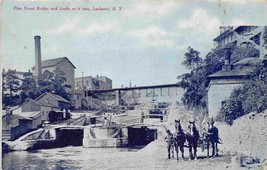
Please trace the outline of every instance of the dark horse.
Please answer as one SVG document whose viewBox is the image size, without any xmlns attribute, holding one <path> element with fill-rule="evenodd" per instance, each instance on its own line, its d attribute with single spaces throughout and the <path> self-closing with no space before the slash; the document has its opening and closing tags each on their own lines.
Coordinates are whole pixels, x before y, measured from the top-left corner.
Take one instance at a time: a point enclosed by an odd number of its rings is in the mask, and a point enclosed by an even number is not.
<svg viewBox="0 0 267 170">
<path fill-rule="evenodd" d="M 195 123 L 195 121 L 189 121 L 188 132 L 186 134 L 186 140 L 188 141 L 189 151 L 189 160 L 195 159 L 196 161 L 197 159 L 197 148 L 198 142 L 200 135 L 199 137 L 199 132 L 196 128 Z M 194 150 L 194 154 L 192 154 L 192 149 Z"/>
<path fill-rule="evenodd" d="M 209 146 L 211 143 L 212 147 L 212 157 L 218 156 L 218 143 L 220 143 L 219 138 L 219 133 L 218 128 L 214 126 L 214 122 L 212 117 L 208 122 L 208 132 L 206 133 L 207 147 L 207 156 L 209 159 Z"/>
<path fill-rule="evenodd" d="M 184 148 L 185 138 L 185 134 L 181 126 L 180 120 L 175 120 L 175 128 L 174 139 L 174 143 L 177 159 L 178 161 L 179 159 L 179 158 L 178 152 L 179 148 L 182 154 L 182 160 L 184 160 Z"/>
</svg>

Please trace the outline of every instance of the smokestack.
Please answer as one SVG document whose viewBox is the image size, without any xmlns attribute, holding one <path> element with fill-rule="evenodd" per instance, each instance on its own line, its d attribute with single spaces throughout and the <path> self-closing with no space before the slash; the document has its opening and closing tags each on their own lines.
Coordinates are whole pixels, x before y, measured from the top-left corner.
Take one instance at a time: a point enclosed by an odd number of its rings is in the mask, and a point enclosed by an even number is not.
<svg viewBox="0 0 267 170">
<path fill-rule="evenodd" d="M 223 70 L 226 71 L 230 71 L 232 69 L 231 60 L 231 48 L 225 48 L 224 53 L 225 60 L 224 63 Z"/>
<path fill-rule="evenodd" d="M 42 73 L 41 66 L 41 40 L 40 42 L 41 38 L 41 37 L 37 35 L 37 36 L 34 37 L 35 41 L 35 74 L 37 77 L 37 79 L 39 79 Z"/>
</svg>

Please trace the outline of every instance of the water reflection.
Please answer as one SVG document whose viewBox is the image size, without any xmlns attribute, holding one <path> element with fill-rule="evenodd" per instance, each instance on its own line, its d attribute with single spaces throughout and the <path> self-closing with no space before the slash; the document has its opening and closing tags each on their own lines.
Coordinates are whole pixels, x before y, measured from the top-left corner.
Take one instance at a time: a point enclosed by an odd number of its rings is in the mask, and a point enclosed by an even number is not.
<svg viewBox="0 0 267 170">
<path fill-rule="evenodd" d="M 118 161 L 126 158 L 130 158 L 132 153 L 139 149 L 127 148 L 94 148 L 72 147 L 64 147 L 66 148 L 61 148 L 41 150 L 33 151 L 29 152 L 25 151 L 19 151 L 7 153 L 3 154 L 2 162 L 3 168 L 5 170 L 34 169 L 38 170 L 57 169 L 57 170 L 64 169 L 108 169 L 110 163 Z"/>
</svg>

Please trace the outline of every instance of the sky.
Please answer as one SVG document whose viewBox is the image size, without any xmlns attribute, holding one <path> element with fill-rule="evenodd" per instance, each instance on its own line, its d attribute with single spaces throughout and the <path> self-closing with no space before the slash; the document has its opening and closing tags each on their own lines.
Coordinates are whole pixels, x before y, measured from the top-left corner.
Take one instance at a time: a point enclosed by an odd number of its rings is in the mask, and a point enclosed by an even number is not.
<svg viewBox="0 0 267 170">
<path fill-rule="evenodd" d="M 145 0 L 113 0 L 55 1 L 9 1 L 3 0 L 2 4 L 1 27 L 1 67 L 7 69 L 15 69 L 19 71 L 28 71 L 34 64 L 34 35 L 41 35 L 41 50 L 42 60 L 60 57 L 67 57 L 76 66 L 75 77 L 95 75 L 107 76 L 113 80 L 113 87 L 128 86 L 130 81 L 133 85 L 142 86 L 148 85 L 171 84 L 177 82 L 177 76 L 188 71 L 181 64 L 184 59 L 184 55 L 189 46 L 199 51 L 202 58 L 214 47 L 213 39 L 219 35 L 219 26 L 258 25 L 267 25 L 267 1 L 263 0 L 187 0 L 172 1 L 160 0 L 149 1 Z M 110 9 L 110 11 L 96 11 L 91 9 L 100 7 Z M 36 9 L 45 7 L 50 9 L 46 11 Z M 30 8 L 35 8 L 35 10 L 24 10 L 25 7 Z M 90 7 L 91 11 L 81 9 Z M 71 10 L 59 10 L 67 7 Z M 57 10 L 49 10 L 57 7 Z M 114 6 L 117 10 L 112 10 Z"/>
</svg>

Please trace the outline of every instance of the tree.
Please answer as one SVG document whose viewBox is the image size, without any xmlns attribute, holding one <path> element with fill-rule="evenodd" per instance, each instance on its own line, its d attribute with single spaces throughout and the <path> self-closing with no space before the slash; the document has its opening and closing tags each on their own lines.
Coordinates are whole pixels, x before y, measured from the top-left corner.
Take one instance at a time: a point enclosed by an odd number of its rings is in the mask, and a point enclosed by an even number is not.
<svg viewBox="0 0 267 170">
<path fill-rule="evenodd" d="M 197 51 L 190 47 L 187 48 L 188 52 L 185 53 L 185 59 L 182 63 L 182 65 L 183 65 L 187 68 L 192 71 L 197 71 L 197 69 L 201 66 L 203 62 L 201 57 L 199 56 L 200 54 L 201 53 Z"/>
<path fill-rule="evenodd" d="M 37 92 L 37 87 L 36 82 L 33 77 L 33 74 L 31 72 L 27 72 L 23 74 L 24 79 L 23 77 L 22 82 L 20 95 L 22 104 L 26 99 L 30 98 L 31 99 L 35 99 L 37 97 L 36 90 Z"/>
<path fill-rule="evenodd" d="M 19 103 L 20 102 L 20 98 L 18 94 L 17 94 L 21 87 L 20 84 L 20 80 L 16 74 L 16 71 L 14 70 L 9 70 L 5 73 L 2 73 L 3 78 L 2 85 L 3 103 L 6 106 L 13 106 Z"/>
<path fill-rule="evenodd" d="M 225 121 L 229 124 L 231 125 L 235 119 L 236 119 L 251 112 L 256 112 L 258 113 L 264 111 L 267 107 L 267 93 L 266 95 L 267 87 L 267 69 L 266 65 L 262 62 L 259 62 L 254 68 L 252 72 L 251 73 L 247 75 L 248 80 L 246 81 L 242 87 L 237 89 L 232 92 L 230 98 L 223 103 L 221 110 L 220 117 L 225 117 Z"/>
<path fill-rule="evenodd" d="M 66 83 L 66 79 L 65 75 L 66 76 L 64 72 L 63 71 L 59 69 L 55 69 L 53 73 L 54 73 L 54 80 L 53 78 L 52 88 L 55 94 L 62 96 L 64 98 L 69 99 L 69 96 L 66 90 L 70 88 L 71 88 L 71 86 L 64 83 Z"/>
<path fill-rule="evenodd" d="M 188 47 L 187 51 L 185 54 L 185 59 L 182 63 L 184 66 L 190 70 L 190 73 L 186 73 L 182 75 L 178 76 L 180 86 L 185 89 L 185 92 L 183 96 L 182 100 L 184 104 L 190 107 L 202 106 L 205 107 L 205 99 L 204 97 L 206 92 L 205 91 L 205 86 L 203 86 L 204 80 L 204 70 L 203 61 L 201 57 L 199 56 L 200 52 L 197 51 L 190 47 Z"/>
<path fill-rule="evenodd" d="M 66 90 L 72 86 L 68 85 L 65 84 L 66 80 L 65 74 L 62 70 L 58 69 L 56 69 L 52 72 L 45 70 L 41 77 L 38 81 L 37 94 L 40 95 L 46 92 L 51 92 L 55 94 L 59 95 L 66 99 L 69 99 L 69 96 Z"/>
</svg>

